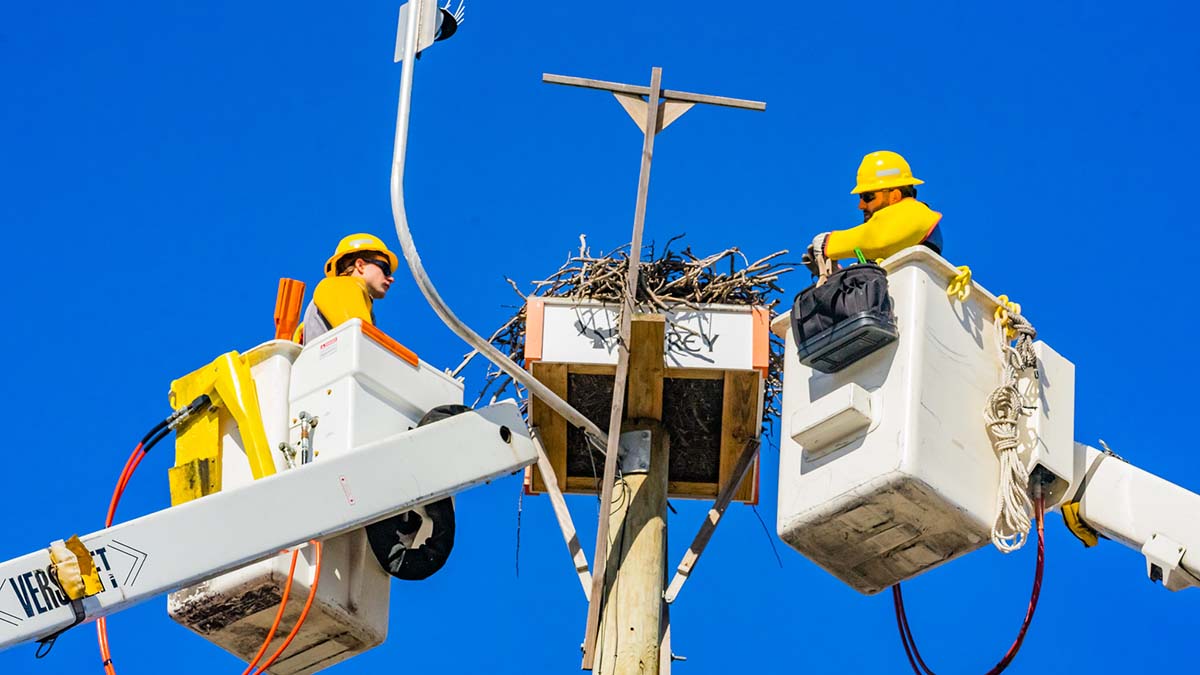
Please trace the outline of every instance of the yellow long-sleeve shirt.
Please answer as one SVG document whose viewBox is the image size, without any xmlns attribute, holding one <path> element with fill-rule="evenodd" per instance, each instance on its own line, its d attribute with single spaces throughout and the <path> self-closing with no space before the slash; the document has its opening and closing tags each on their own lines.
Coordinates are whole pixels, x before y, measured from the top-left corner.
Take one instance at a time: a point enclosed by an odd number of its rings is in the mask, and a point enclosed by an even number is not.
<svg viewBox="0 0 1200 675">
<path fill-rule="evenodd" d="M 931 209 L 925 204 L 913 198 L 906 198 L 901 201 L 875 212 L 867 222 L 851 229 L 832 231 L 826 239 L 824 255 L 829 259 L 834 260 L 856 257 L 855 248 L 860 249 L 868 259 L 885 258 L 905 248 L 922 243 L 929 239 L 942 218 L 942 214 Z"/>
<path fill-rule="evenodd" d="M 303 326 L 304 343 L 308 343 L 335 327 L 353 318 L 358 318 L 369 324 L 374 324 L 373 302 L 364 279 L 348 276 L 337 276 L 323 279 L 314 290 L 313 298 L 305 312 Z"/>
</svg>

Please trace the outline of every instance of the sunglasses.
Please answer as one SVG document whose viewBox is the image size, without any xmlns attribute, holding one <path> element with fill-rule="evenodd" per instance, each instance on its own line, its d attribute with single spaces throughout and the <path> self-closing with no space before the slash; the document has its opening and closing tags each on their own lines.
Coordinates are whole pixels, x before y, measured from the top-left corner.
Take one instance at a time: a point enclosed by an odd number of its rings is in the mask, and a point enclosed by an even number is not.
<svg viewBox="0 0 1200 675">
<path fill-rule="evenodd" d="M 391 277 L 393 271 L 389 262 L 385 260 L 377 259 L 369 259 L 363 258 L 364 263 L 375 265 L 380 269 L 385 278 Z"/>
<path fill-rule="evenodd" d="M 866 203 L 871 203 L 881 194 L 886 195 L 897 188 L 888 188 L 886 189 L 859 193 L 860 198 Z"/>
</svg>

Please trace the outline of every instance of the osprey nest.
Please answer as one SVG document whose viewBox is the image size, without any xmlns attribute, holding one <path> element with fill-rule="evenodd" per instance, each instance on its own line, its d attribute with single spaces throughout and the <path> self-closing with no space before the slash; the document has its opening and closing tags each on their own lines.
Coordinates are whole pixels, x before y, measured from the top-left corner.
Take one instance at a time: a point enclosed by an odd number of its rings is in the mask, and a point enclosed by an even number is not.
<svg viewBox="0 0 1200 675">
<path fill-rule="evenodd" d="M 660 310 L 709 304 L 746 305 L 764 306 L 772 310 L 779 304 L 783 291 L 776 283 L 781 275 L 791 271 L 790 263 L 776 262 L 788 251 L 782 250 L 752 262 L 736 247 L 702 257 L 695 256 L 689 247 L 677 252 L 670 245 L 682 237 L 674 237 L 657 253 L 653 243 L 644 247 L 640 265 L 636 302 L 639 306 Z M 523 302 L 516 314 L 491 336 L 490 341 L 515 362 L 524 366 L 526 319 L 525 299 L 531 296 L 566 298 L 618 304 L 623 301 L 629 261 L 629 244 L 605 254 L 592 255 L 582 235 L 579 249 L 556 272 L 545 279 L 532 282 L 532 292 L 526 294 L 513 279 L 506 279 Z M 782 378 L 784 342 L 772 333 L 770 337 L 770 358 L 764 398 L 763 429 L 767 430 L 779 412 Z M 495 400 L 514 383 L 509 375 L 490 365 L 484 385 L 476 401 Z"/>
</svg>

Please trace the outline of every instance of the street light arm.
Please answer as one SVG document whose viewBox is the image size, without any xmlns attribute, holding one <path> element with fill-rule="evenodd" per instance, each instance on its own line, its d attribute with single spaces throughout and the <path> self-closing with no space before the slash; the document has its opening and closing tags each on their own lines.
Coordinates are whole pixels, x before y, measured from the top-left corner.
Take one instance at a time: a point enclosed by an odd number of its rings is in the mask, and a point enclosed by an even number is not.
<svg viewBox="0 0 1200 675">
<path fill-rule="evenodd" d="M 457 317 L 442 298 L 425 271 L 411 234 L 406 215 L 403 186 L 411 103 L 411 97 L 416 59 L 418 28 L 421 21 L 421 0 L 409 0 L 409 19 L 405 29 L 401 79 L 390 184 L 391 205 L 396 232 L 405 258 L 418 287 L 429 304 L 449 329 L 574 426 L 580 428 L 595 439 L 593 446 L 604 447 L 607 442 L 607 434 L 573 407 L 475 332 Z"/>
</svg>

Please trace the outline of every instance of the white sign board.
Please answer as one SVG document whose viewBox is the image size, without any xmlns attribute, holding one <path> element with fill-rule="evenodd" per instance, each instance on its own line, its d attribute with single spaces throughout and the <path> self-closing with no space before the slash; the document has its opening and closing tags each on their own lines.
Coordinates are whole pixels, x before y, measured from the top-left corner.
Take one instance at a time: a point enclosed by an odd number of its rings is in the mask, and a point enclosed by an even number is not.
<svg viewBox="0 0 1200 675">
<path fill-rule="evenodd" d="M 683 306 L 666 313 L 664 354 L 666 367 L 729 370 L 747 370 L 766 367 L 768 311 L 761 307 L 718 305 L 702 305 L 695 308 Z M 530 298 L 527 308 L 526 359 L 546 362 L 615 365 L 618 359 L 619 314 L 617 306 L 550 298 Z"/>
</svg>

